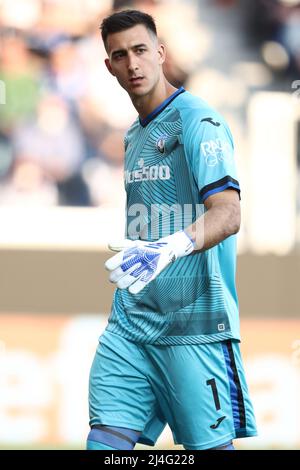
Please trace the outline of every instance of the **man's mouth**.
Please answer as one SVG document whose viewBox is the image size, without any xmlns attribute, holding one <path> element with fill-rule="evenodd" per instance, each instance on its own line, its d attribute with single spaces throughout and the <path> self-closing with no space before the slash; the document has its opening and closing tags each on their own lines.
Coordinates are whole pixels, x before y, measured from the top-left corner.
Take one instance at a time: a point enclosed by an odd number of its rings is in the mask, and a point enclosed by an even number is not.
<svg viewBox="0 0 300 470">
<path fill-rule="evenodd" d="M 144 78 L 145 77 L 138 76 L 140 77 L 134 77 L 130 78 L 130 83 L 133 84 L 140 84 Z"/>
</svg>

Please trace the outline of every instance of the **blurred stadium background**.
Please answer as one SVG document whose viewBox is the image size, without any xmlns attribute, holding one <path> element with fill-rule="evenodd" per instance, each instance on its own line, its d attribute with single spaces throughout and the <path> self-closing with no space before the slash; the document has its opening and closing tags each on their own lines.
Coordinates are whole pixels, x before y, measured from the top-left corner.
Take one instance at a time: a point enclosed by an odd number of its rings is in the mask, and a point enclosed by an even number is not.
<svg viewBox="0 0 300 470">
<path fill-rule="evenodd" d="M 242 190 L 243 221 L 240 234 L 237 281 L 240 301 L 244 360 L 259 427 L 259 437 L 237 442 L 239 449 L 300 449 L 300 250 L 300 1 L 288 0 L 0 0 L 0 428 L 0 448 L 52 448 L 83 449 L 88 429 L 87 387 L 89 370 L 99 336 L 106 324 L 113 292 L 102 266 L 107 256 L 106 243 L 112 233 L 123 233 L 124 194 L 122 176 L 123 134 L 137 115 L 128 98 L 106 71 L 104 64 L 105 53 L 100 39 L 99 26 L 102 17 L 117 9 L 128 6 L 151 12 L 157 20 L 160 38 L 167 44 L 169 52 L 165 70 L 170 81 L 202 97 L 224 114 L 235 136 L 237 162 Z M 167 428 L 157 444 L 157 448 L 172 448 L 171 434 Z"/>
</svg>

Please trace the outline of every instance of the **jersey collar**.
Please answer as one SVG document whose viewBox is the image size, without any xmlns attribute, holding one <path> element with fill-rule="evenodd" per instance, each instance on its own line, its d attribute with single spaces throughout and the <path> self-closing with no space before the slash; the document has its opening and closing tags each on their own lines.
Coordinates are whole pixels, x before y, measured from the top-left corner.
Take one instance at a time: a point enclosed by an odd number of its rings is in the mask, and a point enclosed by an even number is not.
<svg viewBox="0 0 300 470">
<path fill-rule="evenodd" d="M 183 87 L 181 87 L 177 90 L 169 97 L 164 101 L 156 108 L 144 119 L 139 118 L 139 121 L 142 127 L 145 127 L 155 118 L 175 99 L 178 95 L 186 91 Z"/>
</svg>

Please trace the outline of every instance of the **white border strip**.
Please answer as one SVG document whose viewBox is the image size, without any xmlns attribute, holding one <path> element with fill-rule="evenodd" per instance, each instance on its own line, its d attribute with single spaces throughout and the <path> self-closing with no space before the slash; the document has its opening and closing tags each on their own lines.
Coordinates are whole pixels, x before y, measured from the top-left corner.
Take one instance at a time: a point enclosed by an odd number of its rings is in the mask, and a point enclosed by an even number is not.
<svg viewBox="0 0 300 470">
<path fill-rule="evenodd" d="M 90 251 L 106 249 L 108 241 L 119 237 L 123 238 L 125 225 L 124 209 L 74 208 L 61 207 L 55 208 L 22 208 L 0 207 L 0 249 L 39 249 L 86 250 Z"/>
</svg>

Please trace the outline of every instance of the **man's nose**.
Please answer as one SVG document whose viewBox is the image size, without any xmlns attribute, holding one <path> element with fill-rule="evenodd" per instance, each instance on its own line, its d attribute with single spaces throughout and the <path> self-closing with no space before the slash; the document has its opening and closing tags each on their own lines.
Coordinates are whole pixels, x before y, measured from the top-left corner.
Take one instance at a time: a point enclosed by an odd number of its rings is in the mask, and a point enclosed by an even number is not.
<svg viewBox="0 0 300 470">
<path fill-rule="evenodd" d="M 130 71 L 134 71 L 138 70 L 139 66 L 138 65 L 137 57 L 133 54 L 129 54 L 128 57 L 128 70 Z"/>
</svg>

